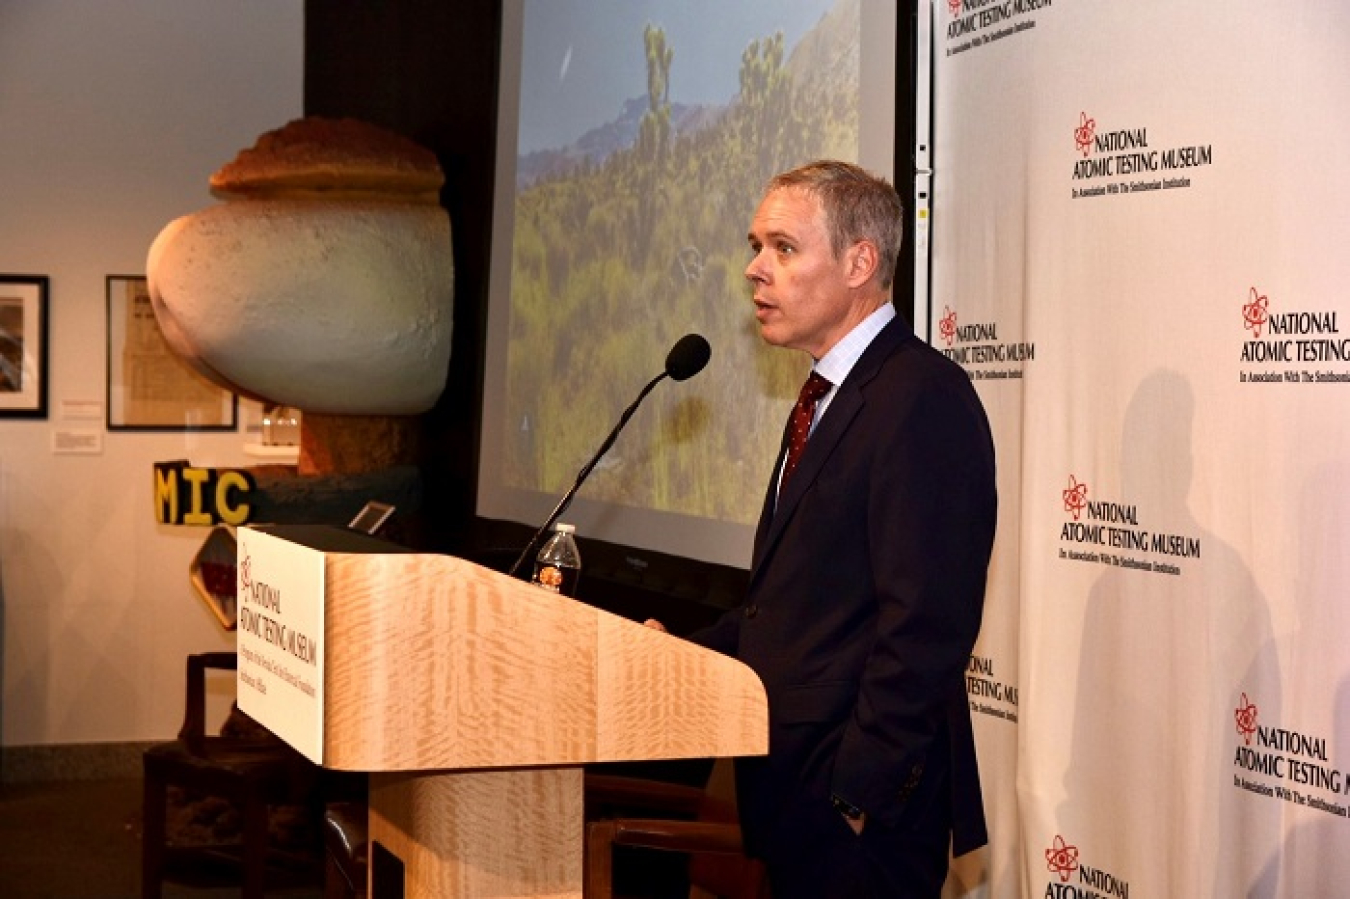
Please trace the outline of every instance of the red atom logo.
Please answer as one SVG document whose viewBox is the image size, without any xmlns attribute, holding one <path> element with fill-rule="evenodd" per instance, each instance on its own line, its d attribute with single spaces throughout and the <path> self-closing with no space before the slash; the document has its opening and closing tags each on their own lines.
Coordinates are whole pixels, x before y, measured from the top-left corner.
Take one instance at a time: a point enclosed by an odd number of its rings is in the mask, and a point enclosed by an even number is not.
<svg viewBox="0 0 1350 899">
<path fill-rule="evenodd" d="M 1074 476 L 1070 474 L 1070 486 L 1062 492 L 1062 496 L 1065 511 L 1071 513 L 1075 521 L 1079 520 L 1081 513 L 1086 506 L 1086 499 L 1088 492 L 1088 484 L 1077 482 Z"/>
<path fill-rule="evenodd" d="M 956 331 L 957 317 L 956 312 L 944 306 L 944 314 L 939 321 L 939 334 L 950 348 L 953 344 Z"/>
<path fill-rule="evenodd" d="M 245 557 L 238 565 L 238 572 L 240 592 L 242 594 L 251 591 L 251 558 Z"/>
<path fill-rule="evenodd" d="M 1243 738 L 1246 745 L 1251 745 L 1252 737 L 1257 728 L 1258 709 L 1248 698 L 1245 692 L 1241 696 L 1241 705 L 1235 710 L 1236 728 Z"/>
<path fill-rule="evenodd" d="M 962 4 L 962 0 L 947 0 L 947 4 L 951 15 L 954 17 L 958 16 L 961 10 Z"/>
<path fill-rule="evenodd" d="M 1250 289 L 1249 295 L 1250 301 L 1242 307 L 1242 311 L 1244 322 L 1244 327 L 1253 332 L 1253 337 L 1259 339 L 1261 335 L 1261 328 L 1268 320 L 1268 308 L 1269 302 L 1267 297 L 1258 293 L 1257 289 L 1253 285 Z"/>
<path fill-rule="evenodd" d="M 1095 119 L 1089 118 L 1085 112 L 1080 112 L 1080 123 L 1074 131 L 1074 139 L 1077 148 L 1085 158 L 1088 156 L 1095 136 Z"/>
<path fill-rule="evenodd" d="M 1048 870 L 1059 875 L 1061 882 L 1068 882 L 1073 871 L 1077 870 L 1079 866 L 1078 860 L 1079 852 L 1077 847 L 1067 844 L 1061 835 L 1056 835 L 1054 843 L 1050 849 L 1045 850 Z"/>
</svg>

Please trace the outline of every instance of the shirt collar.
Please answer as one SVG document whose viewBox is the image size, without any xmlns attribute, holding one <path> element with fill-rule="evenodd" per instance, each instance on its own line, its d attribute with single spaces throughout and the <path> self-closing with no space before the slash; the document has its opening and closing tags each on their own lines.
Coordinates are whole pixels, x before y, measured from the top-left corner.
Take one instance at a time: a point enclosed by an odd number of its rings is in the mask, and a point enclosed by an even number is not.
<svg viewBox="0 0 1350 899">
<path fill-rule="evenodd" d="M 815 364 L 814 369 L 831 382 L 837 388 L 847 377 L 861 356 L 873 340 L 896 315 L 895 306 L 890 302 L 886 302 L 853 328 Z M 827 403 L 833 395 L 832 391 L 821 404 Z"/>
</svg>

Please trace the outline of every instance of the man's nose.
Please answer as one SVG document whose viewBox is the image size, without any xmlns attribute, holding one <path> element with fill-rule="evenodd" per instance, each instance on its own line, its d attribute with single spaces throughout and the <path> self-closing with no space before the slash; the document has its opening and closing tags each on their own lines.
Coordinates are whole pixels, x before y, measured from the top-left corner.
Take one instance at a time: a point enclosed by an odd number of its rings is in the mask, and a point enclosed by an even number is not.
<svg viewBox="0 0 1350 899">
<path fill-rule="evenodd" d="M 763 267 L 761 263 L 762 253 L 756 253 L 752 258 L 744 271 L 744 276 L 748 281 L 756 283 L 766 280 Z"/>
</svg>

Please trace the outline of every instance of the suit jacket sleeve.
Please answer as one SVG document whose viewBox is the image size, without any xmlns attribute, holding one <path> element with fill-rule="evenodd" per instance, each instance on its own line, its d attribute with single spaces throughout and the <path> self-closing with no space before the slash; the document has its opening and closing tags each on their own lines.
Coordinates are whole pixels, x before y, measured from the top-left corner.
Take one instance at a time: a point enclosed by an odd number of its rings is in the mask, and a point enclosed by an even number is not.
<svg viewBox="0 0 1350 899">
<path fill-rule="evenodd" d="M 743 604 L 726 611 L 712 624 L 689 635 L 688 639 L 696 644 L 734 658 L 737 654 L 740 624 L 745 613 Z"/>
<path fill-rule="evenodd" d="M 878 428 L 867 507 L 870 574 L 877 603 L 876 638 L 863 669 L 856 705 L 843 733 L 832 776 L 832 790 L 887 824 L 899 823 L 937 733 L 945 731 L 954 707 L 966 716 L 963 675 L 980 626 L 986 575 L 996 515 L 993 449 L 984 412 L 965 375 L 954 366 L 947 371 L 925 370 L 898 406 L 889 423 Z"/>
</svg>

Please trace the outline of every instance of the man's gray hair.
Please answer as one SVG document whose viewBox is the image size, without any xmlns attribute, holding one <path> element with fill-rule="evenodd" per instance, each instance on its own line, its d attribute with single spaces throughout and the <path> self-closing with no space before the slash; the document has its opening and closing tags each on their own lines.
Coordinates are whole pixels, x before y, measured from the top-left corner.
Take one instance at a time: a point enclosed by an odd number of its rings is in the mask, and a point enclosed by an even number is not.
<svg viewBox="0 0 1350 899">
<path fill-rule="evenodd" d="M 903 206 L 897 192 L 889 182 L 853 164 L 835 160 L 818 160 L 774 176 L 766 185 L 766 194 L 781 189 L 803 190 L 818 199 L 824 214 L 834 256 L 838 259 L 846 248 L 861 240 L 868 240 L 876 246 L 879 256 L 879 283 L 889 290 L 894 280 L 903 234 Z"/>
</svg>

